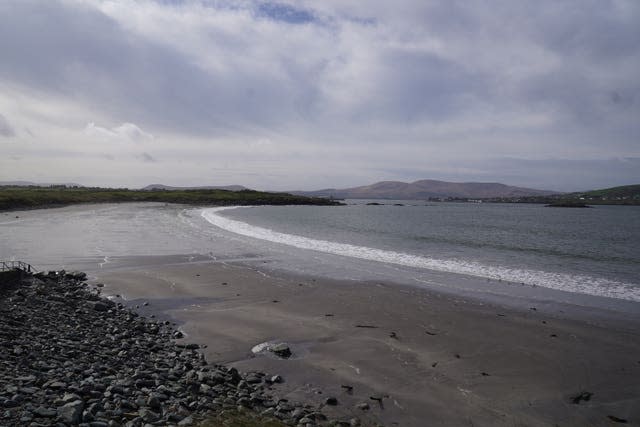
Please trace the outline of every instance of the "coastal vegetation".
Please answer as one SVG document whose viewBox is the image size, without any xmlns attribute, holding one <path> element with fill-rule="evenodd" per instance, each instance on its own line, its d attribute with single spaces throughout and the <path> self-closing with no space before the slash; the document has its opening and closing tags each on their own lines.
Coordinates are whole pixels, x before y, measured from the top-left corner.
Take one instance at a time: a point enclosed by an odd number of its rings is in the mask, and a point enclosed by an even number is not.
<svg viewBox="0 0 640 427">
<path fill-rule="evenodd" d="M 56 186 L 46 187 L 0 186 L 0 210 L 29 209 L 91 203 L 153 202 L 174 203 L 182 204 L 216 206 L 237 205 L 334 205 L 339 203 L 328 199 L 300 196 L 283 193 L 265 192 L 250 190 L 233 191 L 218 189 L 170 190 L 138 190 L 122 189 Z"/>
<path fill-rule="evenodd" d="M 640 205 L 640 185 L 628 185 L 622 186 L 595 190 L 584 192 L 562 193 L 548 195 L 516 197 L 500 197 L 471 199 L 467 198 L 440 197 L 427 199 L 431 201 L 472 202 L 497 203 L 528 203 L 543 204 L 553 207 L 585 207 L 588 205 Z"/>
</svg>

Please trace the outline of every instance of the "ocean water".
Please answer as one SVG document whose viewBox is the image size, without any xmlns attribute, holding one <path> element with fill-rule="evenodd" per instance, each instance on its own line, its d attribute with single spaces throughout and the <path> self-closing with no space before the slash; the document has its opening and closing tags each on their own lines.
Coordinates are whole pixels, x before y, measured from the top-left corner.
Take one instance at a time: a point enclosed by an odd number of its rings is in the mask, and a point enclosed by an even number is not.
<svg viewBox="0 0 640 427">
<path fill-rule="evenodd" d="M 90 205 L 0 214 L 0 260 L 25 260 L 40 268 L 78 268 L 97 274 L 103 269 L 136 267 L 155 257 L 155 262 L 177 262 L 241 262 L 265 274 L 278 270 L 350 280 L 391 281 L 448 291 L 453 290 L 514 298 L 534 298 L 574 303 L 582 298 L 594 298 L 605 301 L 631 303 L 630 310 L 638 310 L 640 299 L 640 207 L 601 206 L 591 209 L 546 208 L 540 205 L 428 203 L 420 201 L 400 201 L 404 206 L 393 206 L 393 202 L 384 200 L 385 206 L 369 206 L 363 201 L 348 201 L 348 206 L 272 206 L 229 208 L 198 208 L 176 205 L 152 204 L 122 204 Z"/>
<path fill-rule="evenodd" d="M 548 208 L 538 205 L 448 203 L 427 203 L 416 201 L 385 201 L 383 206 L 371 206 L 362 201 L 351 201 L 347 207 L 259 207 L 234 209 L 218 208 L 202 210 L 202 216 L 213 225 L 240 235 L 302 249 L 406 267 L 451 273 L 585 294 L 640 301 L 640 207 L 602 206 L 591 209 Z"/>
</svg>

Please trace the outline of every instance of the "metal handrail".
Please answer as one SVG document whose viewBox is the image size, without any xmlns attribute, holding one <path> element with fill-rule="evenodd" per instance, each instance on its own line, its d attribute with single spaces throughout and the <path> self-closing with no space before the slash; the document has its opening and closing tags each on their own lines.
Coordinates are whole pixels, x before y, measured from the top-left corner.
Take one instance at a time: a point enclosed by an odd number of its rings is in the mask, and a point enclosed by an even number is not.
<svg viewBox="0 0 640 427">
<path fill-rule="evenodd" d="M 22 261 L 0 261 L 0 272 L 8 271 L 13 270 L 19 270 L 30 273 L 35 269 L 31 265 Z"/>
</svg>

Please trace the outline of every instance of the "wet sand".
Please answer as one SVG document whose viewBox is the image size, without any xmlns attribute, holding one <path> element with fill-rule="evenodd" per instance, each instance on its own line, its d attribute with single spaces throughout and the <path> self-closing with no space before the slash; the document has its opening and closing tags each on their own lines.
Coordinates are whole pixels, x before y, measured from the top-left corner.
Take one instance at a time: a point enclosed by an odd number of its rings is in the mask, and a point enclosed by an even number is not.
<svg viewBox="0 0 640 427">
<path fill-rule="evenodd" d="M 188 340 L 209 346 L 204 350 L 209 361 L 229 364 L 246 371 L 255 369 L 282 375 L 286 381 L 278 388 L 281 398 L 318 402 L 335 396 L 340 404 L 324 411 L 388 426 L 611 426 L 625 419 L 628 425 L 640 424 L 640 329 L 636 319 L 631 323 L 575 318 L 555 308 L 533 307 L 521 310 L 392 283 L 339 281 L 261 272 L 240 263 L 168 263 L 164 261 L 98 272 L 95 281 L 107 284 L 103 292 L 123 295 L 134 305 L 147 301 L 149 305 L 140 308 L 148 313 L 178 321 Z M 254 345 L 272 340 L 289 343 L 294 354 L 288 361 L 250 353 Z M 366 402 L 371 408 L 363 411 L 354 405 Z"/>
</svg>

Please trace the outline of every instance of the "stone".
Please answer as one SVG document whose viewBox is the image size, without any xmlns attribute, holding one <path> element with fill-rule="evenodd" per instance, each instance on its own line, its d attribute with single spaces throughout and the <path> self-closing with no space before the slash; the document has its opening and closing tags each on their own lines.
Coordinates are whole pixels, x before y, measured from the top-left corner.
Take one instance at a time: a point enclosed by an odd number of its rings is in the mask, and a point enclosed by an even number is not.
<svg viewBox="0 0 640 427">
<path fill-rule="evenodd" d="M 18 288 L 0 296 L 0 331 L 9 343 L 0 361 L 14 369 L 2 373 L 0 380 L 0 425 L 111 427 L 138 427 L 160 425 L 192 425 L 226 410 L 269 414 L 280 419 L 287 425 L 296 425 L 296 421 L 307 418 L 305 425 L 329 424 L 316 406 L 292 402 L 275 397 L 283 377 L 257 372 L 240 373 L 236 368 L 208 364 L 197 343 L 177 344 L 184 334 L 174 329 L 176 325 L 166 321 L 153 321 L 138 314 L 121 303 L 117 304 L 99 295 L 101 286 L 88 284 L 75 279 L 76 273 L 55 272 L 50 275 L 42 274 L 39 280 L 28 279 Z M 292 356 L 292 350 L 285 342 L 267 350 L 284 359 Z"/>
<path fill-rule="evenodd" d="M 334 397 L 329 397 L 325 399 L 325 404 L 332 406 L 334 406 L 338 404 L 338 400 Z"/>
<path fill-rule="evenodd" d="M 146 402 L 147 406 L 154 410 L 160 410 L 161 408 L 161 403 L 157 396 L 152 394 L 153 395 L 150 395 Z"/>
<path fill-rule="evenodd" d="M 53 409 L 44 407 L 43 406 L 40 406 L 32 412 L 38 416 L 45 418 L 52 418 L 56 416 L 57 415 L 57 411 Z"/>
<path fill-rule="evenodd" d="M 64 274 L 66 278 L 75 279 L 73 280 L 83 281 L 87 279 L 87 277 L 86 273 L 79 271 L 74 271 Z"/>
<path fill-rule="evenodd" d="M 289 347 L 289 346 L 284 343 L 280 343 L 274 345 L 270 347 L 270 351 L 277 355 L 277 356 L 281 358 L 286 358 L 284 359 L 291 357 L 292 353 Z"/>
<path fill-rule="evenodd" d="M 16 401 L 12 399 L 9 399 L 4 401 L 3 406 L 6 408 L 12 408 L 16 407 L 20 405 L 19 402 Z"/>
<path fill-rule="evenodd" d="M 187 417 L 183 419 L 184 420 L 179 421 L 177 425 L 180 426 L 189 426 L 194 424 L 194 421 L 192 417 L 190 416 Z"/>
<path fill-rule="evenodd" d="M 93 304 L 93 308 L 95 311 L 104 312 L 108 311 L 109 310 L 109 306 L 103 302 L 102 301 L 98 301 Z"/>
<path fill-rule="evenodd" d="M 148 409 L 144 408 L 142 408 L 138 413 L 143 422 L 150 423 L 152 423 L 157 421 L 160 419 L 160 415 L 157 413 Z"/>
<path fill-rule="evenodd" d="M 589 401 L 593 395 L 593 393 L 588 391 L 583 391 L 578 394 L 572 397 L 571 398 L 571 402 L 574 404 L 580 404 L 581 401 Z"/>
<path fill-rule="evenodd" d="M 76 401 L 69 402 L 58 408 L 57 413 L 58 417 L 64 422 L 68 424 L 79 424 L 82 420 L 82 416 L 84 407 L 84 403 L 80 400 L 74 400 Z"/>
<path fill-rule="evenodd" d="M 65 403 L 82 400 L 80 396 L 78 394 L 72 393 L 65 393 L 62 399 L 62 402 Z"/>
</svg>

